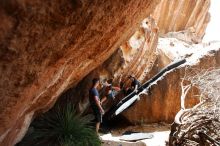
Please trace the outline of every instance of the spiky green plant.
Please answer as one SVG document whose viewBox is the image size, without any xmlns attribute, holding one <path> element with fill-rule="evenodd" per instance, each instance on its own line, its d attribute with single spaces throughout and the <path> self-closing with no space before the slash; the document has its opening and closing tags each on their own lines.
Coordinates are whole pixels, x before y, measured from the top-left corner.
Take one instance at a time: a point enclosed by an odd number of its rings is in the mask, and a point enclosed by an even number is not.
<svg viewBox="0 0 220 146">
<path fill-rule="evenodd" d="M 78 114 L 76 114 L 74 107 L 70 104 L 69 103 L 66 107 L 62 108 L 58 107 L 44 114 L 32 123 L 33 131 L 25 137 L 21 145 L 26 145 L 26 144 L 34 146 L 99 146 L 101 143 L 96 133 L 93 128 L 89 126 L 90 122 L 90 120 L 89 116 L 82 116 Z"/>
</svg>

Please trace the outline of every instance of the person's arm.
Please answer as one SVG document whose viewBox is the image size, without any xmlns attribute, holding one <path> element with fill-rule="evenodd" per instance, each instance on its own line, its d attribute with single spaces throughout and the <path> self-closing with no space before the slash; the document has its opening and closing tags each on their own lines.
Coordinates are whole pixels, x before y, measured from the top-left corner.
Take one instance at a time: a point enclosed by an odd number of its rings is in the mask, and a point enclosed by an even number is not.
<svg viewBox="0 0 220 146">
<path fill-rule="evenodd" d="M 135 78 L 135 84 L 134 91 L 137 91 L 138 87 L 138 82 Z"/>
<path fill-rule="evenodd" d="M 122 77 L 122 73 L 119 77 L 119 85 L 121 83 Z"/>
<path fill-rule="evenodd" d="M 136 91 L 138 89 L 138 85 L 136 83 L 134 91 L 135 90 Z"/>
<path fill-rule="evenodd" d="M 104 103 L 107 99 L 107 98 L 105 95 L 101 100 L 101 104 L 103 104 L 103 101 Z"/>
<path fill-rule="evenodd" d="M 98 96 L 94 96 L 96 104 L 101 112 L 102 113 L 104 114 L 104 111 L 99 100 L 99 97 Z"/>
<path fill-rule="evenodd" d="M 116 91 L 120 91 L 121 90 L 120 87 L 113 86 L 112 89 L 114 89 Z"/>
</svg>

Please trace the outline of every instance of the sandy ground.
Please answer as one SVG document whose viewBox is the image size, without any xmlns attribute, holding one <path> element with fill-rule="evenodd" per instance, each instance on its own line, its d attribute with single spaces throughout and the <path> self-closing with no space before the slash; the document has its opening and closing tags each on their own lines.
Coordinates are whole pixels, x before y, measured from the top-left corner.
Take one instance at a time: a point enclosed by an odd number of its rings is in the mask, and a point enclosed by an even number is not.
<svg viewBox="0 0 220 146">
<path fill-rule="evenodd" d="M 164 146 L 166 145 L 166 141 L 168 141 L 170 125 L 159 123 L 161 124 L 153 124 L 137 126 L 130 126 L 126 128 L 112 130 L 111 133 L 105 134 L 101 136 L 102 140 L 103 141 L 102 146 Z M 149 139 L 142 140 L 135 142 L 131 142 L 121 141 L 120 138 L 125 131 L 131 131 L 138 132 L 149 133 L 153 135 L 153 138 Z"/>
</svg>

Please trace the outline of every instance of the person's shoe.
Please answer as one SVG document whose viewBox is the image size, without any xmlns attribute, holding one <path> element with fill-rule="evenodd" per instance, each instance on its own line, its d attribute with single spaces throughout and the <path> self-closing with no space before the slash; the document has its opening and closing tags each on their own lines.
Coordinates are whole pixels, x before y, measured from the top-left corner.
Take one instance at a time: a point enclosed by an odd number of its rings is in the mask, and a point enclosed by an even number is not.
<svg viewBox="0 0 220 146">
<path fill-rule="evenodd" d="M 100 134 L 98 134 L 98 137 L 101 142 L 103 142 L 103 140 Z"/>
</svg>

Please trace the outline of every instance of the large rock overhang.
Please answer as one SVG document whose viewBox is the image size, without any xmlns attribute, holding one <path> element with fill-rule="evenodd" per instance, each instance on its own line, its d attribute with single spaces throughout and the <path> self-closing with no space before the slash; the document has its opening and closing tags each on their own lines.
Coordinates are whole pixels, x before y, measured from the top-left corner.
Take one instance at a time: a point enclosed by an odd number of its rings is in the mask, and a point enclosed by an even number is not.
<svg viewBox="0 0 220 146">
<path fill-rule="evenodd" d="M 106 1 L 96 0 L 92 1 L 88 0 L 83 1 L 77 0 L 65 0 L 61 1 L 57 0 L 51 1 L 38 0 L 32 1 L 27 0 L 19 1 L 8 0 L 0 2 L 0 15 L 1 19 L 0 30 L 0 42 L 1 46 L 0 53 L 0 99 L 1 103 L 0 110 L 0 145 L 8 146 L 13 145 L 21 139 L 30 123 L 33 116 L 38 112 L 49 109 L 55 102 L 59 95 L 71 86 L 75 85 L 92 70 L 104 62 L 122 43 L 128 39 L 140 24 L 140 22 L 152 12 L 159 0 L 132 0 L 126 1 L 122 0 Z"/>
</svg>

